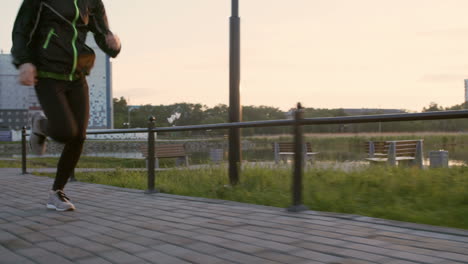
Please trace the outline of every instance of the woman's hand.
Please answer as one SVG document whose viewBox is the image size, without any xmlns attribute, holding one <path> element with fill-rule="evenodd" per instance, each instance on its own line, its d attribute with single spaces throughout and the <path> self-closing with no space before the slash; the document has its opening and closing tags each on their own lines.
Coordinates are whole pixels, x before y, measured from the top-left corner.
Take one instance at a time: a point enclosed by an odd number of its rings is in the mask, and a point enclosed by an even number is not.
<svg viewBox="0 0 468 264">
<path fill-rule="evenodd" d="M 19 80 L 20 84 L 27 86 L 32 86 L 36 84 L 37 82 L 37 74 L 36 67 L 31 63 L 23 63 L 19 68 Z"/>
<path fill-rule="evenodd" d="M 116 51 L 120 49 L 121 45 L 119 37 L 117 35 L 110 33 L 106 35 L 106 42 L 108 46 L 112 49 Z"/>
</svg>

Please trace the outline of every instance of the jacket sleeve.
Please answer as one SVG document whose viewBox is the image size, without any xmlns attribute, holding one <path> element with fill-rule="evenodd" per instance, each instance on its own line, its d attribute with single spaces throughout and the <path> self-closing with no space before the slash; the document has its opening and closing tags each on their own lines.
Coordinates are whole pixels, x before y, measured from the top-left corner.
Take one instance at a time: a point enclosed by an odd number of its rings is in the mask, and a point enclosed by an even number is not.
<svg viewBox="0 0 468 264">
<path fill-rule="evenodd" d="M 33 63 L 33 55 L 32 48 L 30 44 L 37 26 L 38 20 L 40 16 L 40 0 L 24 0 L 17 15 L 14 25 L 12 33 L 12 47 L 11 52 L 13 59 L 13 63 L 17 68 L 21 65 L 25 63 Z"/>
<path fill-rule="evenodd" d="M 110 31 L 105 9 L 105 8 L 101 0 L 96 0 L 90 13 L 90 18 L 88 26 L 89 30 L 94 33 L 94 37 L 96 42 L 102 51 L 103 50 L 109 56 L 114 58 L 120 53 L 121 47 L 117 50 L 115 50 L 109 47 L 106 42 L 106 34 L 112 34 L 112 32 Z"/>
</svg>

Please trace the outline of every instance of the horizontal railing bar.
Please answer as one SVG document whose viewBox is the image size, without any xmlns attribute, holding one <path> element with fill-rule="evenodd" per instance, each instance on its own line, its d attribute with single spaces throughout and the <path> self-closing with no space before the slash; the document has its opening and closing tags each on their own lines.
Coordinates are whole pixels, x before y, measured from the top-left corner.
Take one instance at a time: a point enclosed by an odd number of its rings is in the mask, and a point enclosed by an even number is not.
<svg viewBox="0 0 468 264">
<path fill-rule="evenodd" d="M 132 133 L 148 133 L 148 128 L 138 128 L 136 129 L 110 129 L 94 131 L 87 131 L 87 134 L 90 135 L 109 134 L 118 134 L 123 133 L 121 134 Z"/>
<path fill-rule="evenodd" d="M 468 118 L 468 110 L 458 110 L 454 111 L 446 111 L 421 113 L 389 114 L 373 115 L 359 116 L 333 117 L 306 118 L 299 122 L 303 125 L 345 124 L 356 123 L 388 122 L 428 120 L 449 119 Z M 218 129 L 241 128 L 268 127 L 293 125 L 295 121 L 287 119 L 289 120 L 277 120 L 255 121 L 243 122 L 225 123 L 201 125 L 195 125 L 168 127 L 161 127 L 153 129 L 153 132 L 174 132 Z M 108 130 L 90 131 L 86 134 L 94 135 L 101 134 L 138 133 L 147 133 L 149 129 L 143 128 L 139 129 L 120 129 Z"/>
<path fill-rule="evenodd" d="M 294 121 L 292 120 L 269 120 L 265 121 L 254 121 L 246 122 L 224 123 L 213 124 L 199 125 L 177 126 L 171 127 L 164 127 L 156 128 L 151 131 L 155 132 L 172 132 L 189 131 L 202 130 L 219 129 L 240 128 L 261 127 L 284 126 L 293 125 Z M 106 130 L 92 131 L 88 131 L 87 134 L 93 134 L 95 135 L 100 134 L 108 134 L 131 133 L 148 133 L 148 128 L 142 129 L 118 129 Z"/>
<path fill-rule="evenodd" d="M 399 114 L 370 115 L 366 116 L 333 117 L 327 118 L 310 118 L 301 120 L 301 124 L 304 125 L 339 124 L 359 123 L 380 122 L 405 121 L 428 120 L 447 119 L 468 118 L 468 110 L 459 110 L 455 111 L 448 111 L 419 113 Z M 219 124 L 201 125 L 187 126 L 173 127 L 155 128 L 154 132 L 173 132 L 195 130 L 222 129 L 235 128 L 265 127 L 276 126 L 282 126 L 293 125 L 295 121 L 293 120 L 268 120 L 266 121 L 260 121 L 240 122 Z"/>
<path fill-rule="evenodd" d="M 319 118 L 307 118 L 300 121 L 304 125 L 313 125 L 336 124 L 363 123 L 384 122 L 410 121 L 447 119 L 468 118 L 468 110 L 457 110 L 455 111 L 447 111 L 419 113 L 393 114 L 370 115 L 362 116 L 333 117 Z"/>
<path fill-rule="evenodd" d="M 186 131 L 203 130 L 218 129 L 241 128 L 265 127 L 282 126 L 294 125 L 294 120 L 269 120 L 267 121 L 255 121 L 243 122 L 223 123 L 219 124 L 197 125 L 188 126 L 170 127 L 162 127 L 153 129 L 156 132 L 175 132 Z"/>
</svg>

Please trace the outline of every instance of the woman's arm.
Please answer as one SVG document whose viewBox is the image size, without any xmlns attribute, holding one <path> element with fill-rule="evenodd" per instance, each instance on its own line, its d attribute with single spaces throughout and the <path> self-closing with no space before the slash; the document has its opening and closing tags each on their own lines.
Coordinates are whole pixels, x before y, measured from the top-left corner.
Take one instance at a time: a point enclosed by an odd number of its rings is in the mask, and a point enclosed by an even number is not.
<svg viewBox="0 0 468 264">
<path fill-rule="evenodd" d="M 12 33 L 12 39 L 13 45 L 11 52 L 13 59 L 13 64 L 20 70 L 19 81 L 21 84 L 30 86 L 35 84 L 37 81 L 37 76 L 36 67 L 32 64 L 33 60 L 32 49 L 30 45 L 37 26 L 41 11 L 40 0 L 24 0 L 17 15 Z"/>
<path fill-rule="evenodd" d="M 41 10 L 40 5 L 40 0 L 24 0 L 17 15 L 12 33 L 12 41 L 13 45 L 12 48 L 11 53 L 13 57 L 13 63 L 18 69 L 22 64 L 29 63 L 33 63 L 33 58 L 32 49 L 30 45 L 35 31 L 36 29 Z"/>
<path fill-rule="evenodd" d="M 103 4 L 101 0 L 95 0 L 95 4 L 93 10 L 91 10 L 90 18 L 88 26 L 89 30 L 94 33 L 94 37 L 98 45 L 105 53 L 114 58 L 118 55 L 121 49 L 120 39 L 110 31 L 105 9 Z"/>
</svg>

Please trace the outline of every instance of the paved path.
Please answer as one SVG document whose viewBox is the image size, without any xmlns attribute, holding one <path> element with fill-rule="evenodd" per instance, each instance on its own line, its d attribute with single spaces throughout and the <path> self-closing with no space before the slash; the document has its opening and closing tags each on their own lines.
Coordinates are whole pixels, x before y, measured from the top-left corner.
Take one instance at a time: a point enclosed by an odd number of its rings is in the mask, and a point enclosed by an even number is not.
<svg viewBox="0 0 468 264">
<path fill-rule="evenodd" d="M 78 211 L 61 213 L 45 209 L 44 204 L 53 179 L 28 175 L 20 175 L 18 169 L 0 169 L 0 263 L 40 263 L 55 264 L 80 263 L 84 264 L 101 263 L 262 263 L 369 263 L 468 263 L 468 231 L 404 223 L 350 215 L 321 213 L 310 211 L 298 214 L 288 213 L 280 208 L 264 207 L 224 201 L 161 194 L 147 195 L 141 191 L 77 182 L 67 185 L 67 193 L 75 203 Z"/>
</svg>

